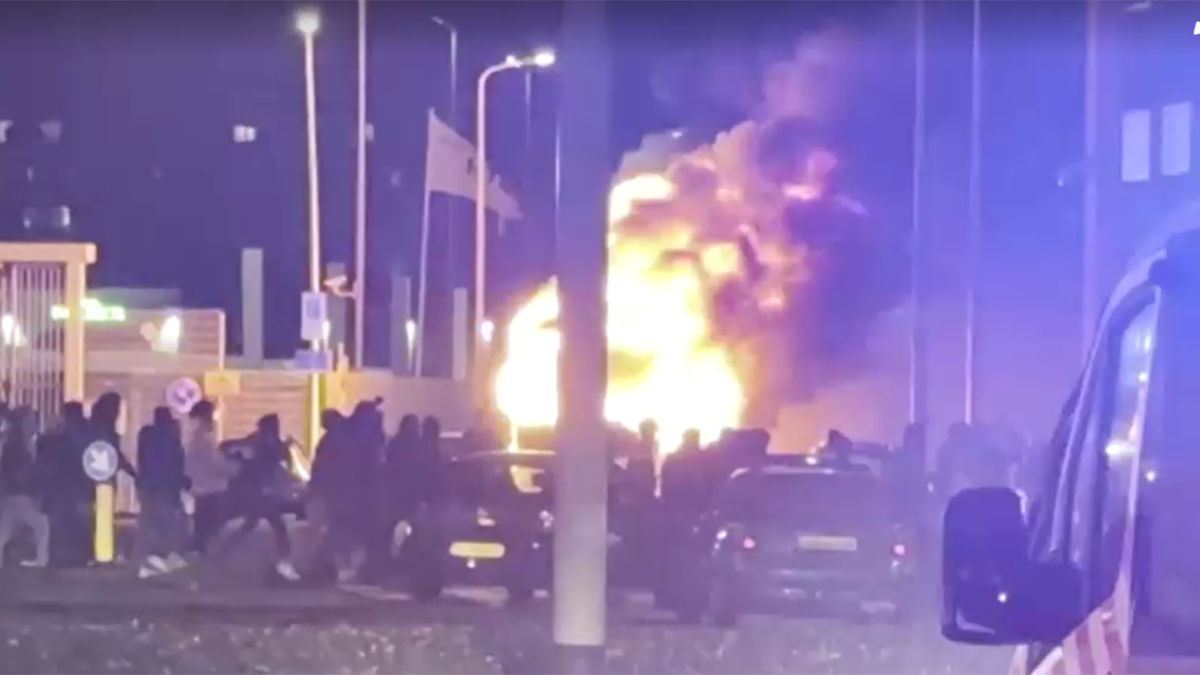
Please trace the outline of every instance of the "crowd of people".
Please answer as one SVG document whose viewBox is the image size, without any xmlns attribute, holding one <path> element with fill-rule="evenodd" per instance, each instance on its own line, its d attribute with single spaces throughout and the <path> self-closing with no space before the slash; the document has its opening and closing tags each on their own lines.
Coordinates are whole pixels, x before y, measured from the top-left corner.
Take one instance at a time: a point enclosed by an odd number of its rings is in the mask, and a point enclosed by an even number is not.
<svg viewBox="0 0 1200 675">
<path fill-rule="evenodd" d="M 211 554 L 219 538 L 219 554 L 237 549 L 264 522 L 274 535 L 274 571 L 285 580 L 299 580 L 287 518 L 304 517 L 320 535 L 312 573 L 331 575 L 344 582 L 388 573 L 406 525 L 439 501 L 443 491 L 441 431 L 437 418 L 406 415 L 393 435 L 387 435 L 379 400 L 360 403 L 349 416 L 330 409 L 322 415 L 323 435 L 310 460 L 307 485 L 295 478 L 300 472 L 276 415 L 264 415 L 248 437 L 219 442 L 215 407 L 210 401 L 198 401 L 181 420 L 166 407 L 155 409 L 152 421 L 137 432 L 135 464 L 119 452 L 120 467 L 135 483 L 139 506 L 133 552 L 142 578 L 182 570 L 193 558 Z M 35 409 L 0 407 L 0 566 L 9 544 L 23 528 L 32 532 L 33 553 L 22 565 L 85 566 L 92 557 L 94 483 L 85 475 L 82 456 L 87 445 L 102 439 L 119 448 L 120 397 L 111 392 L 100 397 L 87 415 L 79 402 L 65 403 L 59 418 L 42 430 Z M 633 508 L 656 501 L 665 516 L 686 519 L 705 510 L 730 471 L 766 460 L 770 436 L 764 429 L 726 430 L 716 442 L 703 445 L 698 432 L 688 432 L 675 452 L 663 454 L 655 425 L 648 421 L 634 434 L 615 429 L 610 447 L 622 474 L 622 490 Z M 999 432 L 956 425 L 935 455 L 934 471 L 925 471 L 919 428 L 913 427 L 893 453 L 890 471 L 905 491 L 900 502 L 917 512 L 967 483 L 1013 482 L 1022 444 Z M 852 467 L 851 455 L 862 446 L 833 430 L 821 450 L 832 462 Z M 478 449 L 497 449 L 504 441 L 481 424 L 467 436 Z M 227 525 L 238 524 L 228 537 L 218 537 Z"/>
<path fill-rule="evenodd" d="M 332 410 L 323 413 L 324 434 L 306 471 L 311 477 L 307 484 L 297 478 L 302 472 L 275 414 L 264 415 L 247 437 L 220 442 L 217 436 L 216 409 L 210 401 L 199 401 L 180 419 L 166 407 L 155 408 L 152 421 L 137 432 L 134 463 L 118 451 L 119 469 L 134 481 L 139 506 L 132 554 L 143 579 L 180 570 L 197 557 L 236 550 L 262 522 L 274 534 L 274 571 L 285 580 L 299 580 L 287 518 L 305 518 L 318 528 L 321 542 L 314 566 L 329 560 L 341 580 L 351 579 L 374 565 L 381 569 L 392 552 L 395 527 L 437 498 L 440 481 L 439 421 L 405 416 L 396 434 L 388 438 L 378 400 L 359 404 L 349 417 Z M 114 392 L 100 396 L 87 416 L 81 403 L 66 402 L 59 419 L 42 429 L 35 409 L 0 407 L 0 565 L 17 554 L 8 550 L 23 529 L 32 533 L 33 555 L 20 561 L 24 566 L 84 567 L 92 562 L 95 485 L 84 471 L 83 452 L 98 439 L 122 448 L 118 427 L 122 400 Z M 237 525 L 227 537 L 218 537 L 231 524 Z"/>
</svg>

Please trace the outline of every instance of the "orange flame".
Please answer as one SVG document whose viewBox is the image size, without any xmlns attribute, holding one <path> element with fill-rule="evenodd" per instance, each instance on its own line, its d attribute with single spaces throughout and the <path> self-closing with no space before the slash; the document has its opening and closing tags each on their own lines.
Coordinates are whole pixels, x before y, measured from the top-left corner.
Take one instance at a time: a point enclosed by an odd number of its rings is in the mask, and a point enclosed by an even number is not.
<svg viewBox="0 0 1200 675">
<path fill-rule="evenodd" d="M 805 278 L 804 250 L 788 243 L 782 213 L 790 202 L 822 198 L 834 159 L 827 153 L 810 154 L 795 177 L 775 185 L 752 167 L 760 127 L 748 122 L 722 135 L 714 144 L 679 159 L 664 173 L 641 174 L 618 182 L 610 193 L 609 265 L 606 290 L 609 379 L 605 410 L 608 420 L 633 430 L 648 418 L 657 422 L 665 450 L 670 451 L 688 429 L 697 429 L 706 441 L 741 423 L 747 401 L 742 362 L 757 357 L 740 348 L 737 335 L 715 321 L 717 297 L 732 288 L 737 316 L 727 320 L 736 327 L 782 311 L 789 287 Z M 552 279 L 518 310 L 507 329 L 507 353 L 494 386 L 498 407 L 516 427 L 551 426 L 558 415 L 559 297 Z"/>
</svg>

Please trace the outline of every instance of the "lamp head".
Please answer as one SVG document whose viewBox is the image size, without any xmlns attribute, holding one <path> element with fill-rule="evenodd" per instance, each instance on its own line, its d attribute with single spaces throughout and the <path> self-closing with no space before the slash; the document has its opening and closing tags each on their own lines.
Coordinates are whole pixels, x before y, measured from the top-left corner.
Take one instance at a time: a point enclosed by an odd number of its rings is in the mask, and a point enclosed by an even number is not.
<svg viewBox="0 0 1200 675">
<path fill-rule="evenodd" d="M 533 65 L 539 68 L 548 68 L 554 65 L 556 61 L 556 55 L 554 51 L 550 49 L 543 49 L 534 53 L 530 60 Z"/>
<path fill-rule="evenodd" d="M 320 31 L 321 23 L 321 15 L 316 9 L 308 8 L 297 12 L 295 19 L 296 30 L 306 37 L 311 37 Z"/>
</svg>

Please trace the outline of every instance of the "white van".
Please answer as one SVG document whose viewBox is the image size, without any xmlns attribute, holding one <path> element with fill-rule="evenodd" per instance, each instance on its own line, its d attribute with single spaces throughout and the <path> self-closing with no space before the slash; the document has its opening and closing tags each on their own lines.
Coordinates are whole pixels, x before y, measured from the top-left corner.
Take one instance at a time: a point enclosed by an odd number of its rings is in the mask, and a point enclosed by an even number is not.
<svg viewBox="0 0 1200 675">
<path fill-rule="evenodd" d="M 944 517 L 942 632 L 948 639 L 967 643 L 1017 646 L 1011 672 L 1024 674 L 1075 673 L 1200 673 L 1200 208 L 1193 208 L 1133 264 L 1105 308 L 1088 362 L 1076 391 L 1067 402 L 1047 454 L 1044 481 L 1026 516 L 1015 493 L 1006 488 L 967 489 L 950 500 Z"/>
</svg>

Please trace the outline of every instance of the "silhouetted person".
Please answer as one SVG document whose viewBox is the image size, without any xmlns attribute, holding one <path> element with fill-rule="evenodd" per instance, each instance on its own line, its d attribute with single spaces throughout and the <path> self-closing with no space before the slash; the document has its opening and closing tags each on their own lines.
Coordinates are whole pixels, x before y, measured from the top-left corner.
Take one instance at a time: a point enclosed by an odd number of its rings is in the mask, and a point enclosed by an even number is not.
<svg viewBox="0 0 1200 675">
<path fill-rule="evenodd" d="M 35 445 L 37 434 L 36 414 L 30 407 L 24 406 L 15 410 L 10 416 L 10 425 L 0 447 L 0 568 L 4 565 L 7 545 L 22 526 L 27 527 L 33 532 L 36 546 L 36 557 L 31 561 L 22 561 L 28 566 L 45 567 L 49 561 L 50 524 L 41 507 L 42 497 L 48 490 L 35 459 Z"/>
<path fill-rule="evenodd" d="M 86 565 L 92 558 L 91 524 L 95 485 L 83 470 L 83 452 L 92 435 L 82 404 L 76 401 L 63 404 L 60 418 L 38 441 L 38 462 L 44 467 L 48 489 L 42 506 L 51 523 L 50 561 L 52 565 L 60 567 L 76 567 Z"/>
<path fill-rule="evenodd" d="M 131 478 L 137 480 L 137 471 L 129 461 L 122 450 L 121 437 L 117 429 L 122 410 L 122 400 L 119 394 L 110 391 L 103 394 L 93 403 L 89 423 L 92 434 L 90 441 L 101 440 L 109 443 L 117 450 L 118 470 L 125 473 Z"/>
<path fill-rule="evenodd" d="M 179 426 L 168 408 L 161 406 L 154 409 L 152 423 L 139 430 L 137 441 L 137 458 L 139 469 L 137 486 L 140 508 L 138 516 L 137 556 L 141 562 L 139 576 L 146 577 L 182 568 L 186 565 L 180 554 L 184 546 L 186 525 L 181 496 L 188 486 L 185 471 L 184 450 Z"/>
<path fill-rule="evenodd" d="M 430 507 L 441 500 L 443 484 L 441 446 L 441 423 L 435 416 L 427 416 L 422 420 L 418 448 L 417 467 L 421 482 L 421 491 L 418 498 L 422 506 Z"/>
<path fill-rule="evenodd" d="M 630 490 L 635 500 L 645 503 L 652 501 L 657 491 L 658 483 L 659 442 L 658 435 L 659 430 L 656 422 L 648 419 L 639 424 L 637 441 L 630 446 L 631 452 L 628 463 L 627 472 Z"/>
<path fill-rule="evenodd" d="M 361 414 L 355 422 L 335 410 L 326 410 L 322 415 L 323 436 L 317 447 L 308 493 L 310 501 L 310 517 L 321 533 L 321 557 L 323 562 L 331 559 L 336 570 L 338 580 L 344 582 L 352 580 L 362 564 L 372 519 L 371 487 L 376 476 L 372 475 L 370 461 L 365 458 L 368 448 L 359 446 L 355 436 L 364 432 L 353 428 L 354 422 L 364 423 Z"/>
<path fill-rule="evenodd" d="M 230 484 L 230 499 L 234 518 L 242 518 L 242 524 L 231 540 L 231 547 L 248 537 L 261 521 L 265 521 L 273 532 L 276 550 L 275 571 L 289 581 L 299 580 L 299 576 L 291 559 L 292 547 L 289 533 L 283 518 L 290 508 L 285 499 L 270 493 L 271 483 L 286 474 L 289 455 L 286 444 L 282 438 L 279 417 L 275 414 L 268 414 L 259 419 L 256 430 L 247 440 L 246 449 L 248 455 L 242 457 L 239 469 Z"/>
<path fill-rule="evenodd" d="M 835 429 L 831 429 L 828 434 L 824 449 L 832 466 L 840 470 L 852 470 L 855 466 L 853 459 L 854 444 L 846 435 Z"/>
</svg>

